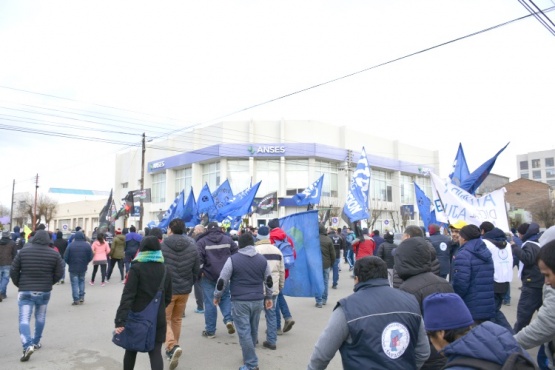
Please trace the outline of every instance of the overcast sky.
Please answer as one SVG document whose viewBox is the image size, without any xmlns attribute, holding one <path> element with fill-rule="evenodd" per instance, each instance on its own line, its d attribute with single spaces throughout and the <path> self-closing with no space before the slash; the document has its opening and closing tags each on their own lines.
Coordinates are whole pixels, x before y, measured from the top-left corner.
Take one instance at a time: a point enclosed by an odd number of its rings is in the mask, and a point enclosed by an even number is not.
<svg viewBox="0 0 555 370">
<path fill-rule="evenodd" d="M 143 130 L 150 137 L 195 124 L 231 120 L 310 119 L 351 126 L 385 137 L 440 151 L 440 176 L 447 177 L 460 141 L 463 145 L 471 172 L 510 141 L 492 172 L 517 179 L 516 154 L 553 149 L 555 37 L 536 20 L 528 12 L 517 0 L 405 1 L 173 1 L 169 2 L 119 1 L 41 1 L 4 0 L 0 2 L 0 153 L 3 161 L 0 182 L 0 204 L 9 205 L 14 178 L 17 191 L 34 191 L 34 176 L 39 173 L 40 192 L 52 187 L 109 190 L 114 184 L 115 153 L 126 146 L 139 144 Z M 553 1 L 535 1 L 543 9 L 554 6 Z M 283 96 L 275 101 L 248 108 Z M 365 149 L 372 153 L 372 142 Z"/>
</svg>

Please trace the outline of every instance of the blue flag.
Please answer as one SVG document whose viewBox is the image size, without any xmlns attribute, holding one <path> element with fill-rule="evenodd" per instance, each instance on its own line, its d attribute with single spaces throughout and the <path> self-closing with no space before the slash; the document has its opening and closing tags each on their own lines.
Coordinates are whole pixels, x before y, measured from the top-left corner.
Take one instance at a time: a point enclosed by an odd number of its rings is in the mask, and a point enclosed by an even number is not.
<svg viewBox="0 0 555 370">
<path fill-rule="evenodd" d="M 314 205 L 319 204 L 321 195 L 321 191 L 323 183 L 323 175 L 321 175 L 319 179 L 314 182 L 301 193 L 296 194 L 292 198 L 298 206 L 302 206 L 310 204 Z"/>
<path fill-rule="evenodd" d="M 202 220 L 202 216 L 207 215 L 209 222 L 215 218 L 217 211 L 214 200 L 207 183 L 206 182 L 200 193 L 197 202 L 197 217 Z"/>
<path fill-rule="evenodd" d="M 459 187 L 471 194 L 474 195 L 477 189 L 485 179 L 490 173 L 495 163 L 497 158 L 504 150 L 509 144 L 508 142 L 504 147 L 500 150 L 491 158 L 485 162 L 468 176 L 460 185 Z"/>
<path fill-rule="evenodd" d="M 183 209 L 183 213 L 181 214 L 181 218 L 184 222 L 186 226 L 194 226 L 200 223 L 200 221 L 197 216 L 197 207 L 192 186 L 191 189 Z"/>
<path fill-rule="evenodd" d="M 218 188 L 212 195 L 213 196 L 216 208 L 219 209 L 224 206 L 229 202 L 229 200 L 233 198 L 233 193 L 230 186 L 229 181 L 226 179 Z"/>
<path fill-rule="evenodd" d="M 460 142 L 456 157 L 453 164 L 453 170 L 449 175 L 449 179 L 450 177 L 452 183 L 458 186 L 467 179 L 470 174 L 462 146 Z"/>
<path fill-rule="evenodd" d="M 417 204 L 419 212 L 424 224 L 424 226 L 427 230 L 430 223 L 434 223 L 431 219 L 431 201 L 421 189 L 414 181 L 415 192 Z M 434 213 L 434 221 L 435 219 L 435 211 Z"/>
<path fill-rule="evenodd" d="M 220 222 L 229 216 L 234 217 L 239 217 L 249 213 L 255 196 L 257 192 L 260 185 L 261 181 L 260 181 L 253 186 L 244 190 L 236 195 L 230 200 L 228 204 L 220 208 L 216 217 L 216 220 Z"/>
<path fill-rule="evenodd" d="M 360 220 L 369 218 L 368 207 L 368 201 L 370 186 L 370 168 L 364 147 L 363 146 L 362 152 L 360 157 L 349 188 L 345 205 L 344 206 L 343 211 L 352 223 L 353 222 Z"/>
<path fill-rule="evenodd" d="M 286 279 L 283 294 L 288 296 L 299 297 L 313 297 L 322 295 L 324 288 L 324 284 L 322 270 L 322 256 L 320 247 L 319 236 L 318 211 L 313 211 L 297 213 L 280 219 L 280 226 L 293 241 L 296 252 L 296 258 L 295 263 L 289 270 L 289 277 Z"/>
<path fill-rule="evenodd" d="M 182 190 L 179 195 L 175 199 L 166 212 L 158 225 L 158 227 L 167 232 L 167 229 L 171 220 L 181 217 L 183 211 L 184 205 L 184 190 Z"/>
</svg>

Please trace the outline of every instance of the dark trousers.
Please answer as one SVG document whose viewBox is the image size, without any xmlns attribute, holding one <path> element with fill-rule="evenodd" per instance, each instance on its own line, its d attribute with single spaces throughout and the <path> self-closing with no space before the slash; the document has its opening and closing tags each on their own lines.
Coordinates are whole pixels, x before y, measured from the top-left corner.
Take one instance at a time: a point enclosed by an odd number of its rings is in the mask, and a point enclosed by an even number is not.
<svg viewBox="0 0 555 370">
<path fill-rule="evenodd" d="M 517 333 L 523 328 L 529 325 L 533 315 L 542 305 L 543 296 L 542 295 L 542 288 L 535 288 L 525 286 L 523 284 L 517 309 L 517 319 L 514 328 L 514 332 Z"/>
<path fill-rule="evenodd" d="M 94 264 L 93 271 L 91 281 L 94 282 L 98 269 L 99 266 L 100 266 L 101 270 L 102 283 L 103 281 L 104 283 L 106 276 L 106 272 L 107 266 L 106 264 L 102 264 L 100 265 L 95 265 Z"/>
<path fill-rule="evenodd" d="M 194 294 L 197 307 L 197 309 L 202 310 L 204 309 L 203 292 L 202 288 L 200 285 L 200 279 L 198 279 L 194 284 Z"/>
<path fill-rule="evenodd" d="M 155 342 L 155 347 L 152 351 L 148 352 L 149 358 L 150 360 L 151 370 L 164 370 L 164 363 L 161 351 L 162 343 Z M 135 365 L 137 353 L 138 352 L 126 350 L 124 357 L 123 365 L 124 370 L 133 370 Z"/>
<path fill-rule="evenodd" d="M 513 334 L 513 329 L 507 320 L 503 312 L 500 310 L 502 305 L 505 294 L 506 293 L 495 293 L 494 296 L 496 309 L 494 318 L 491 321 L 507 329 Z"/>
<path fill-rule="evenodd" d="M 123 280 L 124 276 L 123 263 L 123 259 L 117 259 L 111 258 L 109 261 L 109 265 L 107 275 L 107 279 L 110 280 L 114 267 L 117 263 L 120 272 L 121 280 Z"/>
</svg>

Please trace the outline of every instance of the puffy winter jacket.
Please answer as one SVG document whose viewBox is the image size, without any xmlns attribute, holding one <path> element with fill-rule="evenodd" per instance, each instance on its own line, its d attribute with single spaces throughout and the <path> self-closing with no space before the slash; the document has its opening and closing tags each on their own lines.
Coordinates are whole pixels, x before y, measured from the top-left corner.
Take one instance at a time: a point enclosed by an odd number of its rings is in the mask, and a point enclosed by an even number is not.
<svg viewBox="0 0 555 370">
<path fill-rule="evenodd" d="M 533 288 L 543 288 L 544 278 L 539 269 L 537 262 L 537 257 L 540 251 L 540 247 L 538 244 L 540 228 L 537 223 L 531 222 L 526 233 L 522 238 L 523 243 L 520 249 L 516 244 L 512 246 L 513 255 L 516 256 L 523 265 L 521 274 L 521 278 L 523 285 Z"/>
<path fill-rule="evenodd" d="M 206 279 L 216 282 L 225 263 L 230 256 L 238 251 L 238 247 L 234 240 L 218 228 L 212 228 L 201 234 L 196 238 L 197 249 L 200 259 L 201 271 Z"/>
<path fill-rule="evenodd" d="M 75 235 L 73 242 L 69 245 L 64 254 L 64 261 L 68 264 L 69 268 L 68 269 L 70 273 L 82 273 L 87 271 L 88 265 L 93 258 L 93 252 L 90 244 L 86 242 L 85 237 L 82 232 L 78 231 Z"/>
<path fill-rule="evenodd" d="M 172 282 L 172 295 L 178 295 L 189 294 L 192 290 L 196 278 L 199 274 L 200 266 L 200 261 L 195 242 L 193 239 L 185 235 L 173 234 L 163 240 L 161 247 L 165 263 L 171 276 Z"/>
<path fill-rule="evenodd" d="M 319 235 L 320 245 L 322 256 L 322 268 L 325 269 L 330 268 L 333 264 L 336 258 L 335 255 L 335 249 L 332 241 L 330 237 L 326 233 L 325 226 L 319 224 Z"/>
</svg>

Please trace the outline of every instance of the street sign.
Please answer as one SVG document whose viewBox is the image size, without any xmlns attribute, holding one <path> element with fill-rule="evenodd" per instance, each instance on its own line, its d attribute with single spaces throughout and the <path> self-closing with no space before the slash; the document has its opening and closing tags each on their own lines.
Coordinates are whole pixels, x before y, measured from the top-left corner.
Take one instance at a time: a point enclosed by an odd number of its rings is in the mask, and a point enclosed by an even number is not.
<svg viewBox="0 0 555 370">
<path fill-rule="evenodd" d="M 387 219 L 383 221 L 384 225 L 387 225 L 385 226 L 389 225 L 389 220 Z"/>
<path fill-rule="evenodd" d="M 68 229 L 68 225 L 67 224 L 63 224 L 62 226 L 62 230 L 67 231 Z"/>
<path fill-rule="evenodd" d="M 331 218 L 332 224 L 332 225 L 337 226 L 339 223 L 339 218 L 337 217 L 333 217 Z"/>
</svg>

